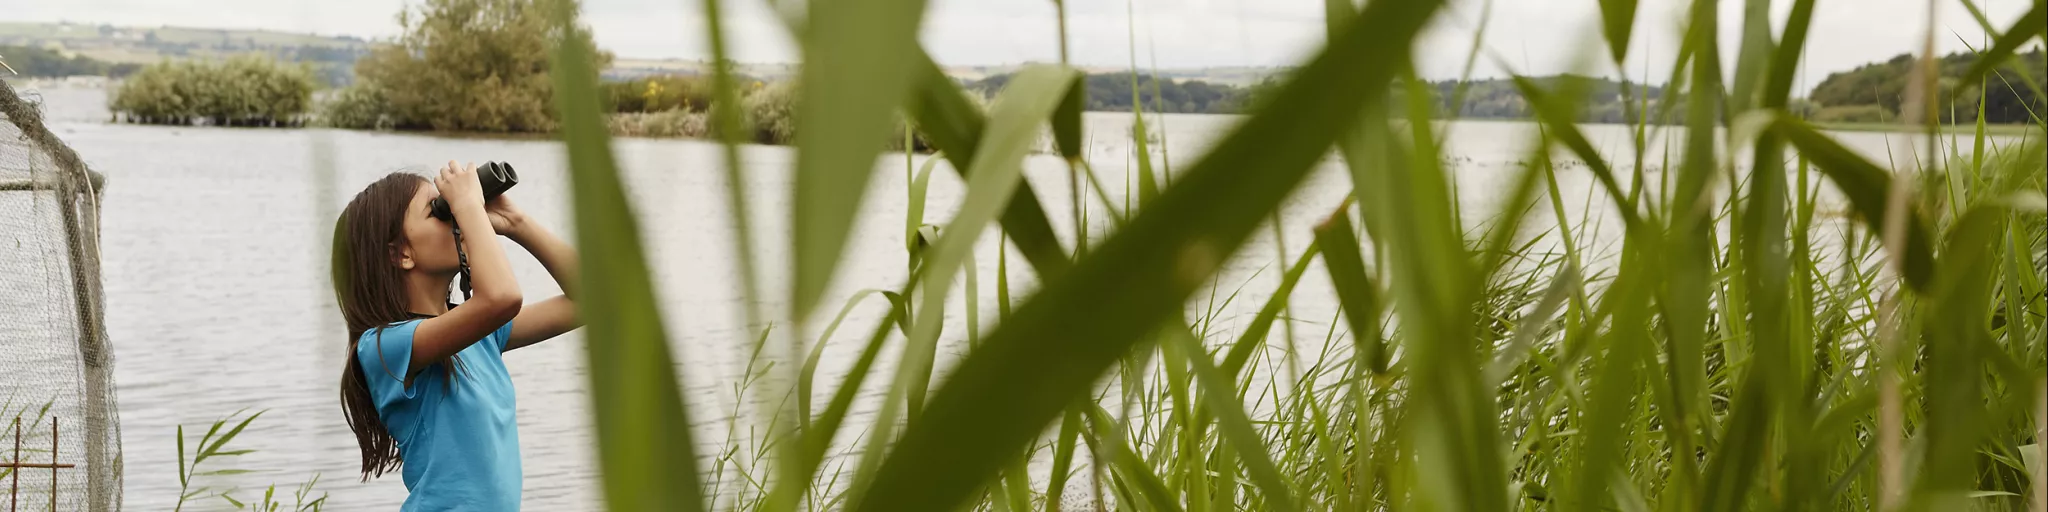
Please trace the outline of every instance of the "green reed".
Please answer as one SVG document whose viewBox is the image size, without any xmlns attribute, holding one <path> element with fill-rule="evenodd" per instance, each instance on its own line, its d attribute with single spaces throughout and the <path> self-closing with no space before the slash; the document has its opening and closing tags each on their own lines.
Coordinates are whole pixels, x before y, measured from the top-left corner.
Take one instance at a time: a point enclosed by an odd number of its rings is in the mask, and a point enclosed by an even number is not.
<svg viewBox="0 0 2048 512">
<path fill-rule="evenodd" d="M 2040 498 L 2045 344 L 2042 117 L 2017 142 L 1990 139 L 1981 121 L 1970 137 L 1940 138 L 1930 115 L 1921 160 L 1879 167 L 1787 111 L 1816 1 L 1795 0 L 1782 29 L 1772 29 L 1769 0 L 1747 0 L 1739 19 L 1720 20 L 1715 1 L 1693 1 L 1665 98 L 1633 98 L 1632 153 L 1602 154 L 1574 123 L 1578 91 L 1517 79 L 1542 129 L 1495 215 L 1468 231 L 1426 90 L 1409 59 L 1421 30 L 1444 11 L 1441 0 L 1328 0 L 1330 42 L 1198 160 L 1179 168 L 1154 167 L 1137 111 L 1139 197 L 1112 205 L 1082 151 L 1079 73 L 1056 64 L 1028 68 L 983 112 L 916 42 L 924 1 L 776 3 L 811 64 L 803 72 L 790 240 L 750 240 L 735 139 L 724 140 L 739 262 L 751 262 L 753 243 L 787 243 L 795 260 L 782 323 L 753 308 L 762 267 L 742 266 L 750 364 L 733 394 L 767 403 L 750 416 L 738 405 L 716 456 L 692 436 L 668 346 L 640 245 L 604 133 L 589 47 L 561 47 L 555 87 L 569 149 L 579 245 L 586 255 L 588 352 L 605 502 L 615 510 L 1056 510 L 1080 487 L 1098 510 L 1730 510 L 1745 509 L 2020 510 Z M 941 151 L 910 177 L 906 280 L 894 289 L 825 297 L 888 129 L 899 110 Z M 1216 282 L 1215 274 L 1333 148 L 1356 188 L 1318 224 L 1313 242 L 1275 262 L 1279 286 Z M 999 252 L 994 327 L 948 336 L 970 340 L 965 357 L 948 368 L 934 358 L 954 279 L 975 275 L 975 242 L 993 235 L 1025 260 L 1017 269 Z M 1073 175 L 1074 250 L 1055 236 L 1038 195 L 1020 176 L 1024 155 L 1047 126 Z M 2043 32 L 2044 0 L 1996 33 L 1965 84 L 2012 88 L 1994 66 Z M 1619 216 L 1620 246 L 1596 245 L 1601 226 L 1569 219 L 1559 174 L 1588 172 L 1598 185 L 1582 208 Z M 1288 313 L 1295 286 L 1321 260 L 1343 318 L 1297 319 Z M 942 162 L 967 183 L 958 214 L 933 226 L 923 213 L 925 183 Z M 1599 0 L 1607 56 L 1620 68 L 1639 13 L 1633 0 Z M 815 370 L 827 343 L 857 343 L 861 354 L 840 382 L 820 382 Z M 886 384 L 881 411 L 865 423 L 846 421 L 860 387 Z M 1228 333 L 1216 320 L 1233 302 L 1267 296 L 1246 328 Z M 844 325 L 850 311 L 881 296 L 890 312 L 875 326 Z M 1738 26 L 1733 69 L 1722 69 L 1720 24 Z M 1294 324 L 1326 320 L 1321 343 L 1295 344 Z M 1042 285 L 1029 296 L 1011 296 L 1011 272 L 1033 272 Z M 837 299 L 845 304 L 814 339 L 815 310 Z M 1112 226 L 1088 228 L 1090 184 Z M 716 1 L 708 2 L 713 48 L 725 59 Z M 1051 478 L 1032 477 L 1030 461 L 1050 458 Z M 973 309 L 983 288 L 969 280 L 962 291 Z M 1671 139 L 1665 155 L 1648 154 L 1647 140 Z M 877 359 L 896 350 L 894 371 L 878 371 Z M 812 390 L 830 388 L 830 402 L 812 403 Z M 1684 131 L 1657 127 L 1682 115 Z"/>
</svg>

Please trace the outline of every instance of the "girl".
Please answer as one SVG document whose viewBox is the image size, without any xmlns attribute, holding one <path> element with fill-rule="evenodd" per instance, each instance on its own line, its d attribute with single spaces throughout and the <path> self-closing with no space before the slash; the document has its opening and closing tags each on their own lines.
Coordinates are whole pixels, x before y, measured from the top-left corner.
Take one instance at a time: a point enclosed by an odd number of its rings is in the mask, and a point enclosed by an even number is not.
<svg viewBox="0 0 2048 512">
<path fill-rule="evenodd" d="M 399 468 L 410 494 L 401 511 L 517 511 L 520 505 L 521 475 L 513 386 L 500 354 L 555 337 L 580 326 L 574 303 L 577 257 L 571 246 L 529 220 L 502 195 L 486 204 L 473 166 L 450 164 L 430 183 L 422 176 L 395 172 L 371 184 L 348 204 L 337 223 L 333 267 L 338 303 L 349 329 L 349 356 L 341 380 L 342 409 L 362 451 L 363 480 Z M 533 253 L 566 294 L 526 305 L 496 235 L 503 235 Z M 461 267 L 452 225 L 431 216 L 430 200 L 443 197 L 461 228 L 475 295 L 458 306 L 449 305 L 449 285 Z"/>
</svg>

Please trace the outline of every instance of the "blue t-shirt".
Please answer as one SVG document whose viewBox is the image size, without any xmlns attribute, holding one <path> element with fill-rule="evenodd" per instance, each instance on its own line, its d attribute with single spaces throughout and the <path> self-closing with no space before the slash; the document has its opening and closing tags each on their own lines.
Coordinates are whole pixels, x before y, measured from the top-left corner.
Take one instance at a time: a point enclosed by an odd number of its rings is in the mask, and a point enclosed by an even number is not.
<svg viewBox="0 0 2048 512">
<path fill-rule="evenodd" d="M 457 378 L 451 383 L 442 363 L 434 363 L 417 374 L 409 387 L 402 382 L 410 364 L 414 331 L 420 320 L 409 320 L 386 328 L 367 330 L 357 344 L 357 355 L 378 414 L 398 444 L 403 461 L 402 478 L 410 494 L 401 511 L 517 511 L 520 505 L 522 476 L 517 428 L 514 388 L 501 356 L 512 328 L 509 322 L 483 339 L 461 350 Z"/>
</svg>

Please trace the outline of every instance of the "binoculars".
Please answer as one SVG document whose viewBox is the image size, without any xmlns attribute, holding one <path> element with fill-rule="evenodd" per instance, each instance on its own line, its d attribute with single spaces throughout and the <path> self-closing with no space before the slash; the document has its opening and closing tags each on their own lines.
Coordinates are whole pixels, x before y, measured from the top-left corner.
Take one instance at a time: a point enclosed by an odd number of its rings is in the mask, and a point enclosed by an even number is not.
<svg viewBox="0 0 2048 512">
<path fill-rule="evenodd" d="M 487 162 L 477 169 L 477 175 L 485 201 L 495 199 L 518 183 L 517 173 L 510 164 L 499 162 Z M 437 197 L 430 202 L 431 214 L 435 218 L 451 223 L 455 221 L 449 206 L 443 198 Z"/>
</svg>

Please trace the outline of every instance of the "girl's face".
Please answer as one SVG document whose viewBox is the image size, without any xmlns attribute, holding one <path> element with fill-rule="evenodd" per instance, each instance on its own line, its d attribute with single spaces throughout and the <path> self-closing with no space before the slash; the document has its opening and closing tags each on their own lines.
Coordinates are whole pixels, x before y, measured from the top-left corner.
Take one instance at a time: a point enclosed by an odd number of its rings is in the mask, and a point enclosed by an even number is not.
<svg viewBox="0 0 2048 512">
<path fill-rule="evenodd" d="M 432 182 L 422 179 L 422 183 L 407 207 L 403 223 L 403 232 L 405 247 L 401 248 L 400 267 L 409 272 L 427 272 L 431 274 L 453 274 L 459 270 L 459 259 L 452 230 L 452 224 L 433 217 L 431 213 L 430 201 L 440 195 Z"/>
</svg>

